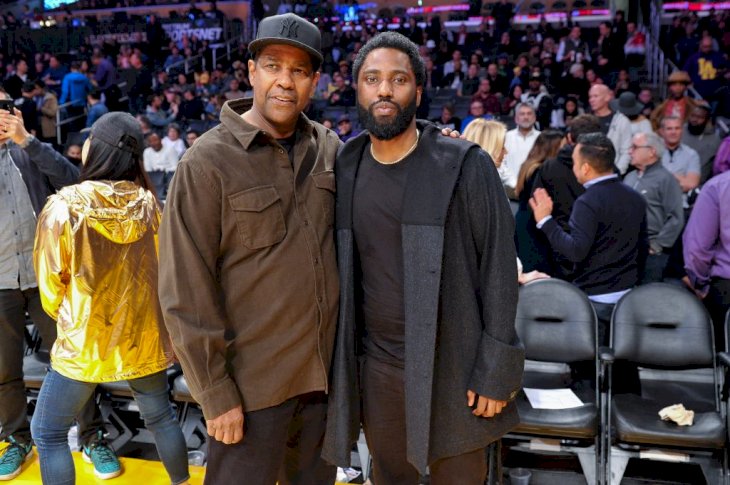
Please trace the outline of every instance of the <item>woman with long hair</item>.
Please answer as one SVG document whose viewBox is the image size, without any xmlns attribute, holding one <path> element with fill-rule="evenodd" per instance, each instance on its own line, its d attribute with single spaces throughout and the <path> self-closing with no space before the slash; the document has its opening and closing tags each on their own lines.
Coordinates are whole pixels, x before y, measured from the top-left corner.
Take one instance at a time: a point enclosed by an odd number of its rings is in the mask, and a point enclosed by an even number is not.
<svg viewBox="0 0 730 485">
<path fill-rule="evenodd" d="M 519 204 L 515 219 L 515 241 L 518 257 L 522 262 L 525 273 L 535 270 L 549 273 L 550 267 L 549 262 L 550 246 L 544 235 L 536 226 L 529 204 L 529 200 L 532 194 L 536 178 L 542 164 L 548 159 L 555 158 L 562 144 L 563 136 L 561 132 L 556 130 L 547 130 L 540 133 L 519 172 L 515 189 L 515 193 L 518 198 Z"/>
<path fill-rule="evenodd" d="M 173 484 L 184 484 L 189 480 L 186 444 L 169 400 L 166 370 L 172 362 L 170 342 L 163 324 L 157 290 L 157 235 L 161 210 L 142 164 L 143 136 L 138 122 L 128 113 L 115 112 L 104 115 L 94 124 L 82 150 L 82 166 L 79 183 L 65 188 L 50 197 L 39 217 L 34 253 L 34 261 L 43 308 L 57 323 L 57 338 L 51 350 L 51 368 L 43 383 L 31 424 L 32 434 L 39 451 L 43 484 L 64 485 L 75 483 L 74 463 L 66 436 L 78 412 L 92 396 L 98 383 L 128 381 L 146 426 L 154 436 L 159 455 Z M 84 459 L 93 463 L 96 476 L 105 479 L 119 475 L 122 467 L 108 446 L 83 448 Z"/>
<path fill-rule="evenodd" d="M 502 164 L 507 151 L 505 147 L 505 141 L 507 129 L 503 123 L 492 120 L 486 120 L 482 118 L 478 118 L 471 121 L 464 132 L 464 138 L 477 144 L 485 151 L 489 154 L 497 169 L 501 180 L 504 186 L 510 180 L 510 173 L 506 165 Z"/>
</svg>

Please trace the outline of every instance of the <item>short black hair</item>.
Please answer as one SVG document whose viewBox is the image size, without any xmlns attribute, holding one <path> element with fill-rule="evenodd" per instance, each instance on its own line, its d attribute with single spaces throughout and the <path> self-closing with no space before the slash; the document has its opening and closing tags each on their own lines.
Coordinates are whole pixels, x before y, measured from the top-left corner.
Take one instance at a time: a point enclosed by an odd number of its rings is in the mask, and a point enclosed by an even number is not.
<svg viewBox="0 0 730 485">
<path fill-rule="evenodd" d="M 22 92 L 25 93 L 31 93 L 35 91 L 36 87 L 35 83 L 33 81 L 27 80 L 22 86 Z"/>
<path fill-rule="evenodd" d="M 571 139 L 574 143 L 581 135 L 600 132 L 602 128 L 600 120 L 594 115 L 588 114 L 584 114 L 575 117 L 570 123 L 568 129 Z"/>
<path fill-rule="evenodd" d="M 102 94 L 101 90 L 97 89 L 93 89 L 95 90 L 90 91 L 88 95 L 90 97 L 95 100 L 101 100 L 102 96 Z"/>
<path fill-rule="evenodd" d="M 614 171 L 615 166 L 614 163 L 616 151 L 610 139 L 601 132 L 585 134 L 579 136 L 577 142 L 580 146 L 580 154 L 586 164 L 587 163 L 599 173 L 608 173 Z"/>
<path fill-rule="evenodd" d="M 355 79 L 358 79 L 360 70 L 366 58 L 373 50 L 383 48 L 389 48 L 398 50 L 406 54 L 409 58 L 416 82 L 416 86 L 423 86 L 425 82 L 425 64 L 418 50 L 418 46 L 400 33 L 390 31 L 381 33 L 370 40 L 360 49 L 353 63 L 353 74 Z"/>
</svg>

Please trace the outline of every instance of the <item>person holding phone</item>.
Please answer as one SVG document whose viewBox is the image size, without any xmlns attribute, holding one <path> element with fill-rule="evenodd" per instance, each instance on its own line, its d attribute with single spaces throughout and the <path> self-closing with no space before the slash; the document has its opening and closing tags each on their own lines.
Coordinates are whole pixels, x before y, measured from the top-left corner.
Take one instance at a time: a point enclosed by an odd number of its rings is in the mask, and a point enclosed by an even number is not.
<svg viewBox="0 0 730 485">
<path fill-rule="evenodd" d="M 42 311 L 32 257 L 36 228 L 36 216 L 41 210 L 48 196 L 65 186 L 76 182 L 79 172 L 77 168 L 49 145 L 41 142 L 26 131 L 20 111 L 16 110 L 6 93 L 0 91 L 0 228 L 0 282 L 0 347 L 0 440 L 9 443 L 0 453 L 0 480 L 11 480 L 20 474 L 22 463 L 31 456 L 32 447 L 23 377 L 24 331 L 27 311 L 42 336 L 42 349 L 47 349 L 56 338 L 55 322 Z M 81 441 L 86 445 L 99 439 L 98 433 L 103 424 L 96 404 L 92 401 L 77 416 Z"/>
</svg>

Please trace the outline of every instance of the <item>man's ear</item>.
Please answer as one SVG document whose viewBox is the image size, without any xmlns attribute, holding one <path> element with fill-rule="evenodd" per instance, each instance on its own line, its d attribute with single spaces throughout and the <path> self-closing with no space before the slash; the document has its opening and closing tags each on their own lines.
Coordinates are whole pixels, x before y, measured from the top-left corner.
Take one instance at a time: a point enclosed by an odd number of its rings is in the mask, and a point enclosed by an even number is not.
<svg viewBox="0 0 730 485">
<path fill-rule="evenodd" d="M 248 68 L 248 75 L 249 81 L 253 86 L 256 68 L 256 64 L 255 60 L 251 59 L 250 58 L 247 62 Z"/>
<path fill-rule="evenodd" d="M 420 106 L 423 92 L 423 87 L 421 86 L 417 86 L 416 93 L 416 102 L 417 106 Z"/>
</svg>

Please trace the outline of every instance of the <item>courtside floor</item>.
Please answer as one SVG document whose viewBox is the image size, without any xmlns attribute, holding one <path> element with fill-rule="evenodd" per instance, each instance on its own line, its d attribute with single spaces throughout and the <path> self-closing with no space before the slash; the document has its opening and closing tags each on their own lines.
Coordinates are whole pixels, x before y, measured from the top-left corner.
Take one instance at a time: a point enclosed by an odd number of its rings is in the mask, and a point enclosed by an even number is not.
<svg viewBox="0 0 730 485">
<path fill-rule="evenodd" d="M 84 462 L 79 451 L 73 453 L 76 470 L 76 481 L 77 485 L 169 485 L 170 481 L 161 462 L 157 461 L 120 457 L 123 469 L 123 473 L 119 477 L 108 480 L 101 480 L 94 477 L 92 465 Z M 42 483 L 41 478 L 40 465 L 37 454 L 34 449 L 34 456 L 23 465 L 21 474 L 9 483 L 16 485 L 38 485 Z M 205 472 L 205 467 L 190 466 L 191 479 L 190 485 L 202 485 Z M 0 450 L 5 448 L 0 446 Z"/>
</svg>

